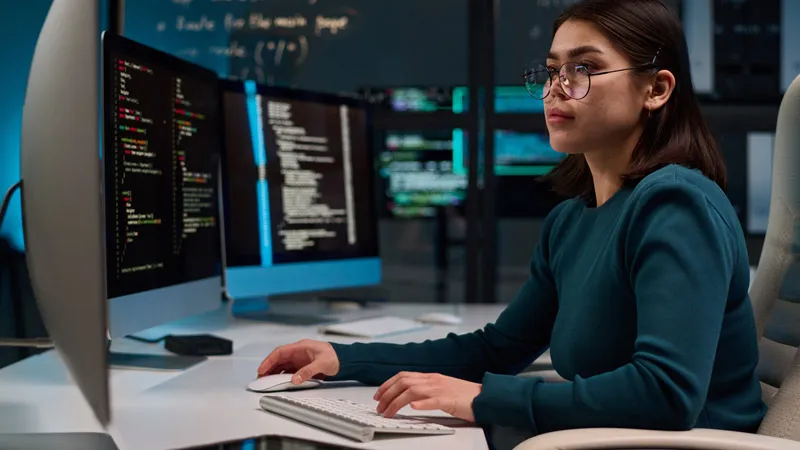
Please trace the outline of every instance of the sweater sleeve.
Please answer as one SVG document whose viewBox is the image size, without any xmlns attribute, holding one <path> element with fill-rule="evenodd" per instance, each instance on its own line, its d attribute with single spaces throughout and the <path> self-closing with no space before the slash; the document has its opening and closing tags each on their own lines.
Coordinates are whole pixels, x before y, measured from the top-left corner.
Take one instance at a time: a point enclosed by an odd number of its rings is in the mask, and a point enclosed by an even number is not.
<svg viewBox="0 0 800 450">
<path fill-rule="evenodd" d="M 529 278 L 518 292 L 515 298 L 500 315 L 496 321 L 475 332 L 460 335 L 450 334 L 443 339 L 407 344 L 361 343 L 346 345 L 332 343 L 340 362 L 340 372 L 331 380 L 354 380 L 377 386 L 400 371 L 438 373 L 479 383 L 486 371 L 502 374 L 514 374 L 523 369 L 546 349 L 549 343 L 557 309 L 556 288 L 548 262 L 549 249 L 548 238 L 551 225 L 560 207 L 556 207 L 545 221 L 540 242 L 536 249 L 530 265 L 531 272 Z"/>
<path fill-rule="evenodd" d="M 638 330 L 630 362 L 612 371 L 563 383 L 546 383 L 537 378 L 520 378 L 488 373 L 484 376 L 482 392 L 472 404 L 478 424 L 492 424 L 524 428 L 536 434 L 565 429 L 600 427 L 613 427 L 682 430 L 693 427 L 703 407 L 709 385 L 734 265 L 738 257 L 730 228 L 702 194 L 690 187 L 663 183 L 645 187 L 632 213 L 629 231 L 625 236 L 625 263 L 636 300 Z"/>
</svg>

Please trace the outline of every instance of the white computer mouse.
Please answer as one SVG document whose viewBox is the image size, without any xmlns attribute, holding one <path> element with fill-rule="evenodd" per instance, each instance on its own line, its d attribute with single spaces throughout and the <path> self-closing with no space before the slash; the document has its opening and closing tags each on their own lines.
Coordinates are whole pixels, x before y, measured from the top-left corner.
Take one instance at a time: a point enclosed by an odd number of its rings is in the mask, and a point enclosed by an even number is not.
<svg viewBox="0 0 800 450">
<path fill-rule="evenodd" d="M 433 312 L 420 315 L 415 319 L 420 322 L 433 324 L 452 325 L 457 325 L 462 323 L 462 319 L 454 315 L 446 313 L 439 313 Z"/>
<path fill-rule="evenodd" d="M 286 391 L 315 388 L 321 386 L 323 382 L 321 380 L 313 379 L 308 380 L 298 385 L 294 385 L 291 381 L 293 374 L 288 373 L 263 376 L 250 382 L 247 387 L 248 390 L 261 393 Z"/>
</svg>

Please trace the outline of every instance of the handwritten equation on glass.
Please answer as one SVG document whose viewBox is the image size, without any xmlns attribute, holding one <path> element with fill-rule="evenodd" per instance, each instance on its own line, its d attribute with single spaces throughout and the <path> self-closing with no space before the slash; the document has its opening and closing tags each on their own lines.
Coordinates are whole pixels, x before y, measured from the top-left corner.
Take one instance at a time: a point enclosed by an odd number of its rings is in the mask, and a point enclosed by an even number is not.
<svg viewBox="0 0 800 450">
<path fill-rule="evenodd" d="M 253 64 L 255 69 L 264 68 L 283 68 L 298 67 L 307 62 L 314 40 L 335 38 L 350 30 L 358 13 L 354 8 L 342 8 L 340 13 L 334 14 L 311 13 L 277 14 L 255 11 L 239 14 L 229 12 L 217 17 L 211 14 L 180 14 L 175 17 L 173 25 L 161 20 L 156 25 L 156 30 L 161 33 L 166 32 L 224 34 L 228 37 L 226 45 L 209 45 L 205 53 L 216 57 L 237 58 L 247 65 Z M 202 50 L 198 48 L 185 48 L 175 51 L 178 56 L 191 59 L 201 56 Z M 192 0 L 173 0 L 173 2 L 184 2 Z M 309 0 L 312 7 L 316 1 Z"/>
</svg>

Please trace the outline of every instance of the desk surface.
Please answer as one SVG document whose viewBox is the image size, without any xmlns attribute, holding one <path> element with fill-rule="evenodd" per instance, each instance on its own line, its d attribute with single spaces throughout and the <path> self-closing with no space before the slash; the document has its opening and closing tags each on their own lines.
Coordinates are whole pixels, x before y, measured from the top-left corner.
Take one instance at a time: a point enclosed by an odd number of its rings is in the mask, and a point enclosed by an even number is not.
<svg viewBox="0 0 800 450">
<path fill-rule="evenodd" d="M 358 448 L 423 450 L 429 448 L 487 449 L 482 429 L 460 423 L 455 434 L 448 436 L 385 438 L 362 444 L 264 412 L 257 403 L 262 394 L 246 391 L 245 386 L 255 375 L 258 364 L 275 346 L 305 338 L 313 338 L 345 343 L 356 341 L 348 338 L 320 336 L 316 326 L 290 326 L 233 319 L 225 307 L 205 315 L 148 331 L 157 335 L 176 334 L 211 333 L 234 340 L 233 356 L 215 357 L 184 372 L 163 372 L 114 369 L 110 371 L 112 422 L 108 430 L 121 449 L 154 449 L 186 447 L 273 433 Z M 102 430 L 68 373 L 57 352 L 49 351 L 0 370 L 0 433 L 31 432 L 96 432 Z M 421 313 L 433 311 L 454 313 L 462 317 L 463 324 L 456 326 L 435 325 L 423 331 L 392 336 L 380 341 L 400 343 L 442 337 L 451 332 L 470 332 L 497 318 L 504 305 L 462 305 L 390 304 L 380 309 L 342 313 L 349 318 L 379 314 L 412 318 Z M 291 395 L 338 397 L 371 404 L 375 388 L 351 383 L 342 383 L 307 391 L 295 391 Z M 111 344 L 114 351 L 146 353 L 164 352 L 163 347 L 121 339 Z M 453 420 L 442 412 L 425 413 L 446 422 Z M 400 413 L 420 416 L 419 412 L 406 409 Z"/>
</svg>

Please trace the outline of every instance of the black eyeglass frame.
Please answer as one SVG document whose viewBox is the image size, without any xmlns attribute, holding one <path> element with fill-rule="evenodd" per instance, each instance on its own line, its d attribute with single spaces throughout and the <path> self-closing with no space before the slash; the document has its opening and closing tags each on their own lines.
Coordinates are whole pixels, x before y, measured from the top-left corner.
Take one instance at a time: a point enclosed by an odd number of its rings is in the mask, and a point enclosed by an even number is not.
<svg viewBox="0 0 800 450">
<path fill-rule="evenodd" d="M 570 62 L 563 63 L 558 69 L 545 67 L 549 75 L 549 80 L 551 87 L 547 94 L 539 98 L 534 95 L 528 87 L 527 79 L 535 72 L 535 69 L 526 69 L 523 73 L 523 78 L 526 90 L 532 97 L 538 100 L 542 100 L 548 96 L 552 90 L 552 86 L 554 81 L 554 77 L 558 75 L 558 81 L 561 86 L 562 91 L 569 97 L 576 100 L 580 100 L 586 97 L 590 91 L 591 87 L 591 77 L 630 70 L 650 70 L 660 68 L 655 62 L 662 48 L 659 48 L 652 61 L 638 66 L 597 72 L 590 72 L 586 66 L 578 63 Z M 563 86 L 560 74 L 563 68 L 570 64 L 574 65 L 576 70 L 582 68 L 585 72 L 589 83 L 585 94 L 581 97 L 572 97 Z"/>
</svg>

